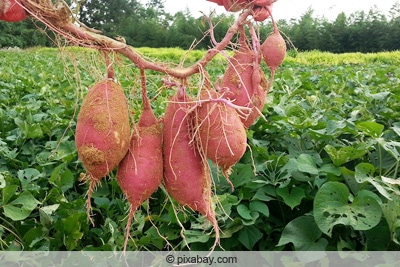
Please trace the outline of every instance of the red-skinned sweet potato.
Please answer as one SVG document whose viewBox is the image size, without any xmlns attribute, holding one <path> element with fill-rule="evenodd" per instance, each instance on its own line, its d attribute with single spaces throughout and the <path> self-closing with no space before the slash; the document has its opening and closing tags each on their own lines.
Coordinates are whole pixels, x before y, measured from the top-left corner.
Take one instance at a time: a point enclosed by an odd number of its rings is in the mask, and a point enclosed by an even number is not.
<svg viewBox="0 0 400 267">
<path fill-rule="evenodd" d="M 0 20 L 3 20 L 7 22 L 18 22 L 23 20 L 26 19 L 27 15 L 25 10 L 21 5 L 20 3 L 15 0 L 3 0 L 1 1 L 0 2 Z"/>
<path fill-rule="evenodd" d="M 192 122 L 192 113 L 187 111 L 192 107 L 189 103 L 189 98 L 182 87 L 172 98 L 166 108 L 164 118 L 164 137 L 163 155 L 164 163 L 164 178 L 163 182 L 167 191 L 180 205 L 188 207 L 204 215 L 211 223 L 215 231 L 216 237 L 213 249 L 219 242 L 219 230 L 212 202 L 212 184 L 210 172 L 205 158 L 192 142 L 192 134 L 191 130 Z"/>
<path fill-rule="evenodd" d="M 253 9 L 253 16 L 254 20 L 260 22 L 265 20 L 270 17 L 270 13 L 268 9 L 264 6 L 254 6 Z"/>
<path fill-rule="evenodd" d="M 147 94 L 145 82 L 144 73 L 142 73 L 142 85 L 143 111 L 136 126 L 137 130 L 133 132 L 130 143 L 130 147 L 128 152 L 118 166 L 118 170 L 116 176 L 118 183 L 129 203 L 129 212 L 126 226 L 126 230 L 124 246 L 124 251 L 126 251 L 131 224 L 135 213 L 142 203 L 148 199 L 158 188 L 161 182 L 163 175 L 162 144 L 163 134 L 161 124 L 155 116 L 152 110 Z"/>
<path fill-rule="evenodd" d="M 250 112 L 244 112 L 244 116 L 241 116 L 241 120 L 246 128 L 250 127 L 260 115 L 266 100 L 265 101 L 268 84 L 264 74 L 259 67 L 259 58 L 256 53 L 256 52 L 250 49 L 246 41 L 246 37 L 243 28 L 240 31 L 240 47 L 229 61 L 229 65 L 226 70 L 223 76 L 219 91 L 224 94 L 224 97 L 231 100 L 234 105 L 251 108 Z"/>
<path fill-rule="evenodd" d="M 252 0 L 252 3 L 257 6 L 266 6 L 271 5 L 277 0 Z"/>
<path fill-rule="evenodd" d="M 233 188 L 233 184 L 229 181 L 229 176 L 231 172 L 231 167 L 238 162 L 246 151 L 247 143 L 247 137 L 245 128 L 238 114 L 234 108 L 223 102 L 217 101 L 207 101 L 211 99 L 218 99 L 219 95 L 214 89 L 203 89 L 200 93 L 200 104 L 195 111 L 196 116 L 195 117 L 196 140 L 198 140 L 200 149 L 204 151 L 204 154 L 216 164 L 221 167 L 224 176 Z"/>
<path fill-rule="evenodd" d="M 243 9 L 249 4 L 247 0 L 223 0 L 223 5 L 226 10 L 230 12 L 237 12 Z"/>
<path fill-rule="evenodd" d="M 286 45 L 285 41 L 282 36 L 278 30 L 276 30 L 267 37 L 261 46 L 261 50 L 264 60 L 271 70 L 275 71 L 282 63 L 285 57 L 286 53 Z"/>
<path fill-rule="evenodd" d="M 111 80 L 104 80 L 92 86 L 84 99 L 77 119 L 75 141 L 78 153 L 78 156 L 87 172 L 86 179 L 90 182 L 87 194 L 87 206 L 89 218 L 93 223 L 90 217 L 91 204 L 90 199 L 93 191 L 102 178 L 110 173 L 119 163 L 125 155 L 129 147 L 130 133 L 130 129 L 128 109 L 124 93 L 120 85 Z"/>
</svg>

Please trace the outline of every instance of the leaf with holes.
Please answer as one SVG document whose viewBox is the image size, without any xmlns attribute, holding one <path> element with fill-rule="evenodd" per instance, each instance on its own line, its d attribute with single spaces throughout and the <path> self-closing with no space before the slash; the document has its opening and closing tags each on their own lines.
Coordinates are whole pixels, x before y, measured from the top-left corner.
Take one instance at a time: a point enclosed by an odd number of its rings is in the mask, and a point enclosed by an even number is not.
<svg viewBox="0 0 400 267">
<path fill-rule="evenodd" d="M 400 159 L 400 151 L 399 153 L 400 146 L 400 142 L 394 141 L 386 141 L 385 139 L 381 138 L 377 138 L 378 144 L 396 160 L 399 161 Z"/>
<path fill-rule="evenodd" d="M 356 128 L 361 131 L 365 134 L 372 137 L 377 138 L 381 136 L 383 132 L 384 128 L 384 125 L 371 121 L 366 121 L 364 122 L 360 122 L 356 124 Z"/>
<path fill-rule="evenodd" d="M 348 188 L 345 184 L 338 182 L 327 182 L 319 189 L 314 199 L 314 217 L 317 224 L 321 231 L 331 237 L 332 231 L 334 226 L 340 224 L 351 226 L 356 230 L 367 230 L 372 228 L 378 224 L 382 215 L 381 207 L 374 197 L 371 196 L 371 192 L 365 191 L 359 191 L 357 195 L 351 203 L 349 203 L 350 197 L 350 193 Z"/>
<path fill-rule="evenodd" d="M 375 169 L 375 168 L 372 164 L 368 163 L 359 163 L 355 168 L 355 180 L 359 183 L 363 183 L 367 182 L 371 184 L 378 190 L 380 194 L 390 200 L 393 198 L 391 196 L 387 189 L 383 186 L 384 184 L 379 177 L 374 177 Z"/>
<path fill-rule="evenodd" d="M 362 143 L 355 146 L 342 147 L 338 148 L 338 149 L 331 145 L 326 145 L 324 149 L 327 154 L 328 154 L 332 161 L 335 166 L 339 166 L 343 165 L 343 164 L 362 157 L 367 153 L 369 148 L 370 148 L 370 145 Z"/>
</svg>

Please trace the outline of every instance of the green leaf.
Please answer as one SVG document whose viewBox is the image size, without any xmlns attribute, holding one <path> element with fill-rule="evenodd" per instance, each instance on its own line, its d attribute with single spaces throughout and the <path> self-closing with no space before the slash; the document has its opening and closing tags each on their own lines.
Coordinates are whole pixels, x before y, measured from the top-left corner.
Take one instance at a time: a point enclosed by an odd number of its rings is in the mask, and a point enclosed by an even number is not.
<svg viewBox="0 0 400 267">
<path fill-rule="evenodd" d="M 5 175 L 4 177 L 3 173 L 0 173 L 0 189 L 1 189 L 5 188 L 7 183 L 6 182 Z"/>
<path fill-rule="evenodd" d="M 204 243 L 208 241 L 210 237 L 209 235 L 205 235 L 203 231 L 197 230 L 185 230 L 184 232 L 185 240 L 184 244 L 181 245 L 186 246 L 186 244 L 195 243 L 197 242 Z"/>
<path fill-rule="evenodd" d="M 224 238 L 231 238 L 233 234 L 239 231 L 245 227 L 241 220 L 237 218 L 232 221 L 232 222 L 228 224 L 227 228 L 221 233 L 221 239 Z"/>
<path fill-rule="evenodd" d="M 386 251 L 388 250 L 388 246 L 392 243 L 391 237 L 391 231 L 389 227 L 387 222 L 385 220 L 381 220 L 381 221 L 378 225 L 371 229 L 364 232 L 366 237 L 366 249 L 369 251 Z M 382 210 L 384 209 L 382 206 Z M 384 266 L 379 266 L 382 267 Z"/>
<path fill-rule="evenodd" d="M 391 238 L 396 244 L 400 245 L 400 198 L 398 197 L 391 201 L 386 202 L 388 203 L 382 204 L 382 210 L 385 218 L 390 230 L 391 234 Z"/>
<path fill-rule="evenodd" d="M 66 167 L 66 164 L 62 164 L 56 167 L 55 167 L 51 174 L 49 181 L 52 184 L 61 188 L 62 191 L 64 192 L 73 187 L 75 180 L 73 173 Z"/>
<path fill-rule="evenodd" d="M 231 213 L 232 209 L 232 207 L 238 205 L 239 203 L 237 196 L 230 194 L 226 193 L 218 196 L 218 200 L 220 204 L 216 206 L 216 210 L 218 214 L 229 217 Z"/>
<path fill-rule="evenodd" d="M 253 200 L 258 200 L 268 202 L 266 201 L 274 200 L 274 194 L 275 194 L 272 187 L 268 186 L 263 186 L 259 188 L 258 188 L 252 199 Z"/>
<path fill-rule="evenodd" d="M 355 172 L 346 168 L 347 167 L 340 167 L 342 174 L 343 179 L 344 177 L 344 181 L 347 185 L 352 193 L 355 194 L 362 189 L 362 184 L 357 183 L 357 182 L 355 179 Z"/>
<path fill-rule="evenodd" d="M 252 219 L 251 212 L 246 205 L 242 204 L 241 204 L 237 206 L 237 211 L 239 215 L 243 218 L 247 220 L 251 220 Z"/>
<path fill-rule="evenodd" d="M 321 239 L 322 232 L 318 228 L 317 224 L 312 216 L 301 216 L 293 220 L 286 225 L 283 231 L 280 239 L 277 246 L 281 246 L 289 243 L 293 243 L 296 251 L 318 251 L 325 250 L 328 243 L 326 239 Z"/>
<path fill-rule="evenodd" d="M 346 125 L 346 122 L 344 120 L 340 121 L 333 120 L 329 120 L 326 124 L 326 133 L 329 135 L 334 135 L 336 131 L 343 129 Z"/>
<path fill-rule="evenodd" d="M 253 225 L 258 218 L 259 217 L 259 213 L 254 211 L 251 211 L 246 205 L 242 204 L 241 204 L 237 206 L 237 211 L 242 218 L 243 218 L 242 223 L 245 225 Z"/>
<path fill-rule="evenodd" d="M 255 226 L 253 225 L 249 225 L 251 226 L 245 227 L 239 232 L 239 236 L 238 239 L 248 250 L 252 250 L 254 245 L 260 240 L 263 236 L 262 232 Z"/>
<path fill-rule="evenodd" d="M 15 124 L 20 128 L 26 139 L 42 138 L 44 135 L 42 130 L 40 124 L 34 123 L 29 124 L 29 123 L 24 120 L 23 120 L 20 118 L 15 118 Z"/>
<path fill-rule="evenodd" d="M 392 141 L 386 141 L 386 140 L 382 138 L 377 138 L 378 142 L 381 147 L 398 161 L 400 160 L 400 155 L 399 151 L 400 147 L 400 142 Z"/>
<path fill-rule="evenodd" d="M 341 171 L 339 167 L 332 164 L 326 164 L 324 165 L 320 168 L 321 173 L 322 172 L 323 172 L 337 176 L 339 176 L 341 175 Z"/>
<path fill-rule="evenodd" d="M 375 169 L 375 168 L 372 164 L 368 163 L 359 163 L 355 168 L 355 180 L 359 183 L 365 183 L 367 182 L 371 184 L 378 190 L 380 194 L 390 200 L 392 200 L 391 194 L 383 187 L 380 183 L 381 178 L 374 177 Z"/>
<path fill-rule="evenodd" d="M 47 206 L 46 206 L 39 208 L 39 211 L 40 221 L 42 225 L 47 225 L 52 224 L 54 220 L 53 219 L 52 214 L 58 209 L 59 205 L 60 204 L 55 204 Z"/>
<path fill-rule="evenodd" d="M 304 189 L 300 187 L 296 187 L 292 188 L 293 189 L 289 191 L 289 188 L 287 187 L 283 188 L 277 188 L 277 195 L 281 196 L 284 201 L 284 203 L 290 207 L 292 209 L 297 206 L 301 203 L 302 199 L 306 197 Z"/>
<path fill-rule="evenodd" d="M 326 145 L 324 149 L 327 153 L 335 166 L 340 166 L 350 161 L 360 158 L 365 155 L 368 151 L 368 147 L 362 145 L 358 147 L 352 147 L 350 146 L 346 147 L 342 147 L 338 149 L 331 145 Z"/>
<path fill-rule="evenodd" d="M 86 224 L 87 215 L 83 212 L 76 212 L 68 215 L 68 217 L 62 219 L 57 221 L 54 227 L 63 237 L 63 242 L 68 250 L 74 250 L 78 245 L 78 241 L 82 238 L 84 233 L 82 228 L 84 223 Z M 115 227 L 109 223 L 109 217 L 104 224 L 110 228 L 110 232 L 112 235 Z"/>
<path fill-rule="evenodd" d="M 375 172 L 375 168 L 372 164 L 368 163 L 359 163 L 355 168 L 355 178 L 358 183 L 361 183 L 368 182 L 369 178 L 373 176 Z"/>
<path fill-rule="evenodd" d="M 7 204 L 3 206 L 4 210 L 4 215 L 9 218 L 15 221 L 23 220 L 27 218 L 40 202 L 34 198 L 32 194 L 28 191 L 23 191 L 18 197 L 18 198 Z"/>
<path fill-rule="evenodd" d="M 307 154 L 302 154 L 298 157 L 297 162 L 297 166 L 299 171 L 315 175 L 318 174 L 318 169 L 315 160 L 311 155 Z"/>
<path fill-rule="evenodd" d="M 399 137 L 400 135 L 400 123 L 398 122 L 394 123 L 393 122 L 393 127 L 390 128 L 393 130 Z"/>
<path fill-rule="evenodd" d="M 1 194 L 2 192 L 2 199 L 3 205 L 7 204 L 10 199 L 14 196 L 15 196 L 16 192 L 18 188 L 18 185 L 12 184 L 11 184 L 2 189 Z"/>
<path fill-rule="evenodd" d="M 251 201 L 249 205 L 250 210 L 253 211 L 258 212 L 266 216 L 267 218 L 269 215 L 269 209 L 267 205 L 263 202 L 259 201 Z"/>
<path fill-rule="evenodd" d="M 364 122 L 360 122 L 356 124 L 356 128 L 361 131 L 365 134 L 371 137 L 376 138 L 380 137 L 381 136 L 384 129 L 384 125 L 371 121 L 366 121 Z"/>
<path fill-rule="evenodd" d="M 41 174 L 37 169 L 31 168 L 26 168 L 28 169 L 19 170 L 17 174 L 20 181 L 21 182 L 22 190 L 39 190 L 39 188 L 36 182 L 42 175 Z"/>
<path fill-rule="evenodd" d="M 374 197 L 371 197 L 370 192 L 364 191 L 360 191 L 354 199 L 352 203 L 349 203 L 350 197 L 350 193 L 348 188 L 346 185 L 339 182 L 327 182 L 319 189 L 314 199 L 314 217 L 317 224 L 323 233 L 331 236 L 332 232 L 334 226 L 340 224 L 351 226 L 356 230 L 367 230 L 372 228 L 378 224 L 382 215 L 382 211 L 379 204 Z"/>
</svg>

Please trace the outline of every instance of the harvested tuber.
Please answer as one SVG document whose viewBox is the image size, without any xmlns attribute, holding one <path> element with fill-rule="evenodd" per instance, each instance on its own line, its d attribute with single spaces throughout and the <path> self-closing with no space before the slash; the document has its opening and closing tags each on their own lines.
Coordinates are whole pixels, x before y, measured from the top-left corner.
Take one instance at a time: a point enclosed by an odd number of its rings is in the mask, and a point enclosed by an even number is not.
<svg viewBox="0 0 400 267">
<path fill-rule="evenodd" d="M 85 178 L 89 180 L 87 207 L 89 218 L 93 225 L 93 222 L 90 217 L 91 205 L 90 198 L 95 188 L 100 182 L 101 178 L 109 174 L 119 163 L 128 151 L 130 136 L 130 127 L 127 102 L 123 90 L 119 84 L 111 80 L 104 80 L 92 86 L 84 99 L 77 119 L 75 141 L 78 152 L 78 156 L 82 163 L 87 173 Z"/>
</svg>

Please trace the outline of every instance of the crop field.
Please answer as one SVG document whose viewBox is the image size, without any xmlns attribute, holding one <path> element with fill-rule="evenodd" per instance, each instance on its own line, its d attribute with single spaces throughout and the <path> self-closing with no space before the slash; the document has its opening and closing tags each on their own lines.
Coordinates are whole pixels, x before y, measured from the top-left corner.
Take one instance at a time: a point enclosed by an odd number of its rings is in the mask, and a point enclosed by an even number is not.
<svg viewBox="0 0 400 267">
<path fill-rule="evenodd" d="M 331 54 L 314 51 L 301 53 L 290 52 L 277 72 L 273 87 L 268 95 L 263 115 L 247 132 L 247 151 L 238 164 L 234 166 L 230 179 L 235 187 L 234 192 L 218 170 L 213 169 L 214 188 L 217 218 L 221 233 L 220 249 L 231 250 L 400 250 L 400 52 L 369 54 Z M 95 190 L 92 200 L 94 227 L 88 220 L 85 206 L 87 185 L 81 178 L 85 171 L 78 159 L 74 141 L 77 114 L 88 87 L 104 77 L 103 54 L 78 48 L 36 48 L 27 50 L 0 50 L 0 250 L 52 251 L 67 250 L 122 250 L 128 205 L 116 181 L 114 172 Z M 209 250 L 215 238 L 211 223 L 189 210 L 177 209 L 176 203 L 167 196 L 164 188 L 160 187 L 135 215 L 127 250 Z M 141 111 L 139 71 L 122 58 L 115 57 L 116 75 L 126 94 L 133 111 L 132 118 L 137 119 Z M 184 65 L 195 62 L 203 55 L 203 51 L 186 52 L 178 49 L 160 49 L 140 48 L 140 52 L 154 60 Z M 163 86 L 160 75 L 148 71 L 148 88 L 152 107 L 158 117 L 162 116 L 169 96 L 175 92 Z M 213 81 L 223 74 L 224 57 L 217 57 L 207 67 Z M 189 82 L 198 85 L 202 80 L 195 76 Z M 267 67 L 262 65 L 268 77 Z"/>
</svg>

